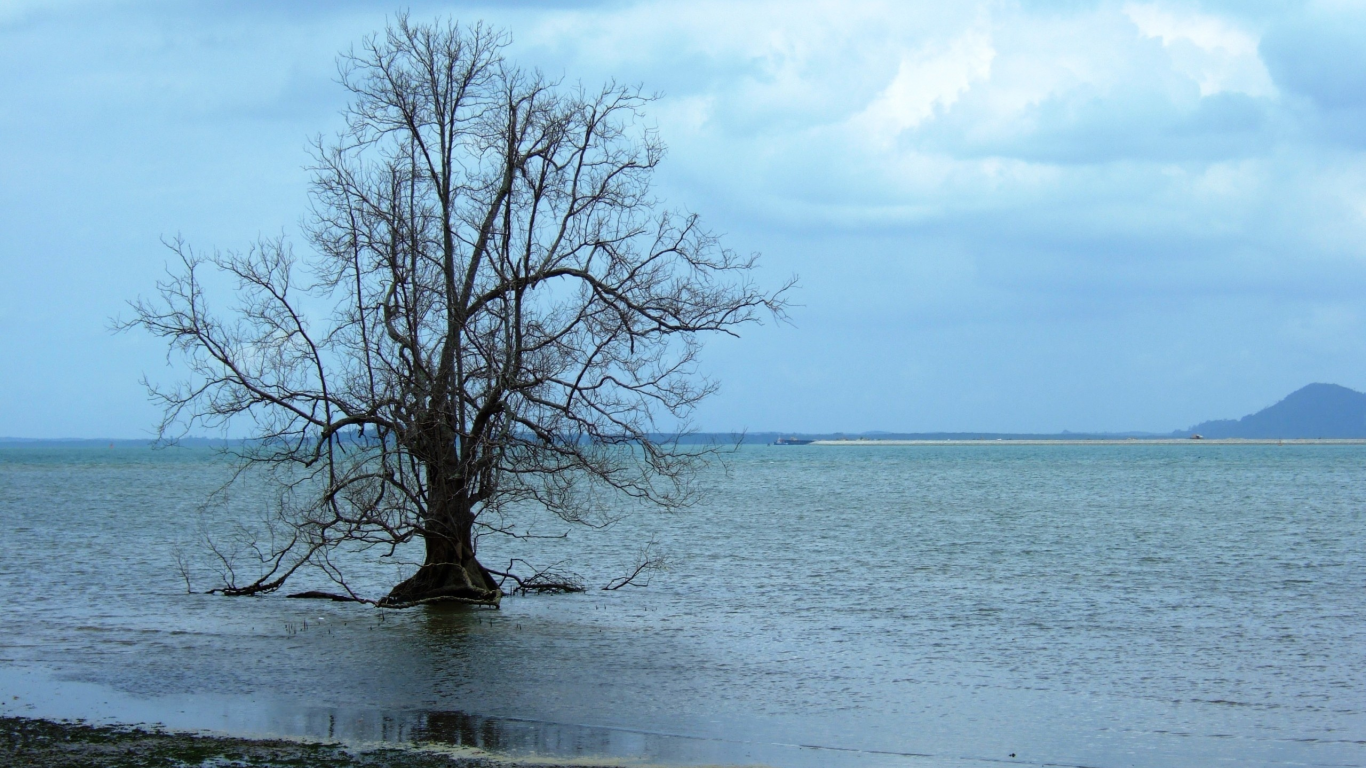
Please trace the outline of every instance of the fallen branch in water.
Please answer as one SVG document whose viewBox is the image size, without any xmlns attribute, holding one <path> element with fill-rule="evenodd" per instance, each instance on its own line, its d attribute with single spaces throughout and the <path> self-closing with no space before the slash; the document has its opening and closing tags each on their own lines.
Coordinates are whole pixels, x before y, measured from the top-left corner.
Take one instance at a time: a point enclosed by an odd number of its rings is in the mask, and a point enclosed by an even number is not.
<svg viewBox="0 0 1366 768">
<path fill-rule="evenodd" d="M 315 590 L 286 595 L 287 598 L 296 599 L 324 599 L 339 602 L 356 602 L 373 604 L 373 601 L 353 596 Z"/>
<path fill-rule="evenodd" d="M 580 579 L 574 575 L 558 573 L 553 570 L 559 563 L 537 571 L 528 577 L 520 577 L 513 572 L 513 566 L 519 562 L 529 566 L 531 565 L 520 559 L 514 559 L 509 562 L 508 570 L 504 572 L 487 569 L 489 573 L 501 577 L 504 581 L 499 583 L 499 588 L 509 578 L 518 584 L 510 594 L 545 594 L 581 593 L 587 590 Z"/>
</svg>

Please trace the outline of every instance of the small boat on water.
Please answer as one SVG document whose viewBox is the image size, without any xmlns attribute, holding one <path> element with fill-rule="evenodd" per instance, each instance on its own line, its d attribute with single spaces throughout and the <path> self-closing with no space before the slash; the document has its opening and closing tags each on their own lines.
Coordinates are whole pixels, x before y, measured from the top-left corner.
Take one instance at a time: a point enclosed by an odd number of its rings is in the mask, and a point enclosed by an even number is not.
<svg viewBox="0 0 1366 768">
<path fill-rule="evenodd" d="M 803 439 L 795 437 L 779 437 L 771 444 L 776 445 L 806 445 L 812 443 L 812 440 L 808 439 Z"/>
</svg>

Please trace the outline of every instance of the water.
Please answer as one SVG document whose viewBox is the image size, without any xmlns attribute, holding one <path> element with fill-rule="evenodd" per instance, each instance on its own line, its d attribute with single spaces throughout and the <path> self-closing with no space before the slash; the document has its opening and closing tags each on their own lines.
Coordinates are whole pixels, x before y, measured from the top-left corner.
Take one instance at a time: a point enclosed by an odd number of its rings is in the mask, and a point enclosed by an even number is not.
<svg viewBox="0 0 1366 768">
<path fill-rule="evenodd" d="M 515 754 L 787 765 L 980 765 L 1006 763 L 1092 766 L 1247 765 L 1366 765 L 1366 446 L 1007 446 L 935 447 L 747 447 L 706 478 L 709 495 L 702 505 L 677 515 L 637 515 L 606 532 L 512 546 L 486 540 L 480 555 L 493 567 L 523 552 L 578 572 L 593 586 L 609 582 L 653 535 L 671 565 L 645 589 L 506 599 L 500 611 L 432 608 L 394 612 L 350 604 L 186 594 L 174 553 L 195 540 L 196 504 L 222 479 L 225 467 L 208 449 L 0 448 L 0 713 L 148 720 L 228 731 L 475 744 Z M 384 566 L 357 574 L 359 586 L 380 595 L 396 573 Z M 197 590 L 213 585 L 201 561 L 189 575 Z"/>
</svg>

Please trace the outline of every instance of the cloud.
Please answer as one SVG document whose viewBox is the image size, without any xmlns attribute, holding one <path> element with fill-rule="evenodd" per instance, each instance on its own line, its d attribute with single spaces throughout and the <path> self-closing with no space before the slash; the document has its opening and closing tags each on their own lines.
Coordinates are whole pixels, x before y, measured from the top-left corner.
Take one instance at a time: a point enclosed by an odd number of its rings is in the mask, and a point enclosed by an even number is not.
<svg viewBox="0 0 1366 768">
<path fill-rule="evenodd" d="M 990 36 L 982 30 L 973 29 L 950 41 L 941 49 L 917 50 L 903 55 L 895 76 L 864 110 L 849 120 L 849 131 L 867 135 L 887 148 L 902 132 L 919 126 L 939 113 L 947 111 L 975 84 L 989 78 L 995 53 Z"/>
<path fill-rule="evenodd" d="M 803 275 L 795 328 L 767 329 L 710 357 L 729 389 L 703 417 L 707 428 L 1168 429 L 1264 404 L 1311 379 L 1366 387 L 1366 342 L 1348 338 L 1366 315 L 1366 10 L 1348 3 L 1158 2 L 880 1 L 418 3 L 415 17 L 485 18 L 514 32 L 513 58 L 567 81 L 640 83 L 662 95 L 649 112 L 671 149 L 659 178 L 661 197 L 698 211 L 738 249 L 765 251 L 770 276 Z M 23 360 L 44 380 L 80 379 L 67 358 L 103 360 L 102 330 L 77 352 L 58 356 L 61 334 L 102 325 L 123 300 L 150 286 L 161 263 L 156 237 L 182 231 L 198 244 L 232 246 L 293 225 L 306 205 L 305 137 L 334 128 L 342 96 L 332 82 L 334 53 L 384 25 L 384 10 L 365 3 L 43 4 L 0 3 L 0 142 L 0 223 L 6 231 L 0 306 L 32 341 L 0 340 L 0 357 Z M 71 414 L 69 424 L 111 424 L 137 409 L 105 403 L 99 413 Z M 103 374 L 137 396 L 135 370 Z M 35 389 L 1 376 L 0 399 Z M 134 366 L 131 352 L 107 365 Z"/>
<path fill-rule="evenodd" d="M 1260 48 L 1277 83 L 1292 93 L 1306 97 L 1327 110 L 1366 108 L 1366 7 L 1348 8 L 1335 10 L 1319 9 L 1304 16 L 1288 20 L 1269 31 Z"/>
<path fill-rule="evenodd" d="M 1074 360 L 1065 367 L 1080 377 L 1137 377 L 1134 365 L 1157 366 L 1189 384 L 1219 365 L 1264 377 L 1250 350 L 1306 368 L 1305 348 L 1343 350 L 1325 340 L 1343 325 L 1304 318 L 1359 317 L 1366 278 L 1365 162 L 1340 118 L 1358 105 L 1362 23 L 1347 23 L 1344 11 L 1299 13 L 1272 6 L 1154 3 L 980 4 L 798 4 L 744 6 L 644 4 L 575 10 L 535 28 L 535 43 L 579 71 L 639 72 L 647 82 L 665 82 L 660 125 L 674 149 L 667 178 L 685 192 L 764 244 L 779 230 L 804 234 L 772 247 L 808 277 L 807 314 L 829 324 L 858 305 L 862 370 L 868 388 L 950 386 L 947 373 L 1008 386 L 943 347 L 930 328 L 979 347 L 978 360 L 1010 355 L 980 334 L 991 328 L 1046 359 L 1055 333 L 1061 357 L 1106 348 L 1087 326 L 1128 346 L 1130 353 L 1092 371 Z M 922 351 L 915 373 L 876 360 L 887 330 L 916 338 Z M 1164 351 L 1159 339 L 1191 338 Z"/>
<path fill-rule="evenodd" d="M 1264 64 L 1258 55 L 1258 38 L 1228 20 L 1213 15 L 1168 8 L 1156 3 L 1147 4 L 1129 3 L 1122 10 L 1146 36 L 1158 38 L 1171 53 L 1173 68 L 1199 83 L 1201 95 L 1205 96 L 1225 92 L 1236 92 L 1254 96 L 1274 96 L 1276 91 Z"/>
<path fill-rule="evenodd" d="M 518 38 L 527 50 L 579 72 L 636 72 L 646 83 L 662 83 L 661 126 L 690 177 L 718 179 L 732 201 L 775 216 L 784 210 L 861 223 L 903 216 L 908 224 L 956 207 L 1009 207 L 1040 192 L 1040 186 L 1066 187 L 1077 167 L 1122 161 L 1157 164 L 1218 162 L 1262 153 L 1276 141 L 1278 89 L 1260 59 L 1257 34 L 1235 20 L 1153 4 L 1081 5 L 1041 13 L 1009 3 L 945 4 L 873 3 L 634 4 L 556 12 L 537 17 Z"/>
</svg>

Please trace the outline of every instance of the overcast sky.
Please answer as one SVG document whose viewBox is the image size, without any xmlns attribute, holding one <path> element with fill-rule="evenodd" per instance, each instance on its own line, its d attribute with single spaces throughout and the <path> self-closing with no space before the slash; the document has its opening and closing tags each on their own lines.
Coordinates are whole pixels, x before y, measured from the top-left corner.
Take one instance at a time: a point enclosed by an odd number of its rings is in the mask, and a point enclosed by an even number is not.
<svg viewBox="0 0 1366 768">
<path fill-rule="evenodd" d="M 723 381 L 723 391 L 698 414 L 706 430 L 897 431 L 1175 430 L 1209 418 L 1242 416 L 1314 380 L 1366 390 L 1366 3 L 926 2 L 688 2 L 412 4 L 415 18 L 486 19 L 512 31 L 511 57 L 570 80 L 637 82 L 663 95 L 652 114 L 671 150 L 657 182 L 671 204 L 697 211 L 738 250 L 762 252 L 766 282 L 801 277 L 791 325 L 769 325 L 709 346 L 705 368 Z M 201 247 L 237 248 L 263 234 L 296 233 L 307 205 L 306 139 L 336 130 L 344 96 L 335 82 L 335 54 L 383 25 L 396 6 L 355 2 L 0 2 L 0 436 L 135 437 L 148 434 L 157 417 L 137 379 L 174 377 L 157 340 L 107 330 L 126 300 L 149 292 L 169 256 L 158 240 L 179 234 Z"/>
</svg>

